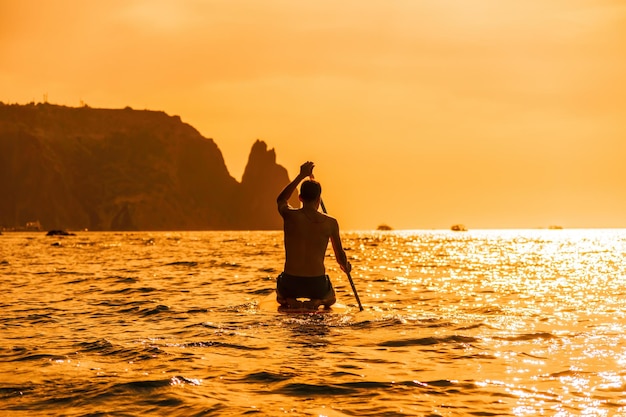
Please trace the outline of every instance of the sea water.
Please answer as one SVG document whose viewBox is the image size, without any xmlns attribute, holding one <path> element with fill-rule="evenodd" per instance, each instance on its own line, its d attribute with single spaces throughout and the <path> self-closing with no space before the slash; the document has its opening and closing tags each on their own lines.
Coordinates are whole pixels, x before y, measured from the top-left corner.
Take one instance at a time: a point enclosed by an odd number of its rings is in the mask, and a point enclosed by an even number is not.
<svg viewBox="0 0 626 417">
<path fill-rule="evenodd" d="M 284 259 L 281 232 L 158 232 L 112 233 L 78 232 L 76 236 L 48 237 L 43 233 L 4 233 L 0 238 L 0 416 L 231 416 L 248 415 L 271 416 L 626 416 L 626 230 L 497 230 L 462 232 L 433 231 L 344 232 L 343 241 L 354 269 L 351 275 L 365 310 L 359 313 L 351 287 L 329 251 L 326 263 L 340 302 L 352 308 L 345 314 L 287 315 L 261 306 L 271 295 Z"/>
</svg>

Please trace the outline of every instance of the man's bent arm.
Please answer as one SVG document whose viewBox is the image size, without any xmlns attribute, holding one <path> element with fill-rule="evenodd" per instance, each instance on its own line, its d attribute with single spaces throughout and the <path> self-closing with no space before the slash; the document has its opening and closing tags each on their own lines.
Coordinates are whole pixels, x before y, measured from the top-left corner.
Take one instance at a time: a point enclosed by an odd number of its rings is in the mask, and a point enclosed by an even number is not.
<svg viewBox="0 0 626 417">
<path fill-rule="evenodd" d="M 307 177 L 311 175 L 314 166 L 313 162 L 307 162 L 302 165 L 300 169 L 300 173 L 284 188 L 278 196 L 277 199 L 278 210 L 282 213 L 282 209 L 287 206 L 289 199 L 301 181 Z"/>
<path fill-rule="evenodd" d="M 279 206 L 286 203 L 296 189 L 298 185 L 305 177 L 300 174 L 297 175 L 295 179 L 286 186 L 277 197 L 277 203 Z"/>
<path fill-rule="evenodd" d="M 347 258 L 345 251 L 342 246 L 339 230 L 338 223 L 335 223 L 334 229 L 331 235 L 331 241 L 335 255 L 336 260 L 344 272 L 349 273 L 352 268 L 350 263 Z"/>
</svg>

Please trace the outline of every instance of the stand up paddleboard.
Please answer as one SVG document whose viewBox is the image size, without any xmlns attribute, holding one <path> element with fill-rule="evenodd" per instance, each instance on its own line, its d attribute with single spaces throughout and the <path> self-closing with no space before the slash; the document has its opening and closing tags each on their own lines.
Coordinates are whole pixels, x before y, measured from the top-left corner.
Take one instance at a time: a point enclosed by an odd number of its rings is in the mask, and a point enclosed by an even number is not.
<svg viewBox="0 0 626 417">
<path fill-rule="evenodd" d="M 302 307 L 296 307 L 296 308 L 280 306 L 276 303 L 277 306 L 276 311 L 280 313 L 289 314 L 313 314 L 317 315 L 330 314 L 344 314 L 349 311 L 348 307 L 344 305 L 336 303 L 329 308 L 328 309 L 321 307 L 317 309 L 313 309 Z"/>
<path fill-rule="evenodd" d="M 258 303 L 259 310 L 277 312 L 285 314 L 344 314 L 351 310 L 349 307 L 340 303 L 336 303 L 327 309 L 321 306 L 317 309 L 306 308 L 305 306 L 301 306 L 292 308 L 288 307 L 280 306 L 276 300 L 276 292 L 272 292 Z"/>
</svg>

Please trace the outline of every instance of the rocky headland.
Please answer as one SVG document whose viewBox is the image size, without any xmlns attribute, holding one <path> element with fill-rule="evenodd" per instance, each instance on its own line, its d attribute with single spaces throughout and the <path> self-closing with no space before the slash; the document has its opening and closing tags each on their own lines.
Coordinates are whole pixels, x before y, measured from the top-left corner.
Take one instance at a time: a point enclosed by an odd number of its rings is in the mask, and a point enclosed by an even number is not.
<svg viewBox="0 0 626 417">
<path fill-rule="evenodd" d="M 234 179 L 229 173 L 218 145 L 179 118 L 159 111 L 120 109 L 75 108 L 48 104 L 9 105 L 0 103 L 0 229 L 19 229 L 28 224 L 37 224 L 46 229 L 109 231 L 114 230 L 263 230 L 280 229 L 282 224 L 275 205 L 276 196 L 289 181 L 287 170 L 276 163 L 275 151 L 259 140 L 253 144 L 241 183 Z"/>
</svg>

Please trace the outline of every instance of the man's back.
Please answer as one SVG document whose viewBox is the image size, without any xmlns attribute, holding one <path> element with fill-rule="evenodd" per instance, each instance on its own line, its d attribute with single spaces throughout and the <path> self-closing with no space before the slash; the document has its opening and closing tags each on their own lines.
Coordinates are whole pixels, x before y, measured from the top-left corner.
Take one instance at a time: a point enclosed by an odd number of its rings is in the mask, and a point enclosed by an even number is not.
<svg viewBox="0 0 626 417">
<path fill-rule="evenodd" d="M 286 259 L 284 272 L 291 275 L 308 277 L 325 275 L 324 259 L 329 240 L 338 226 L 335 219 L 319 212 L 305 207 L 298 209 L 288 207 L 280 211 L 284 219 L 284 239 Z"/>
</svg>

